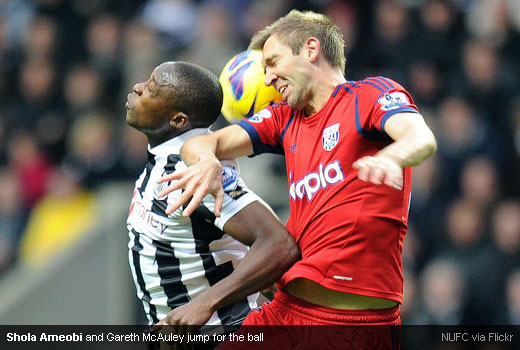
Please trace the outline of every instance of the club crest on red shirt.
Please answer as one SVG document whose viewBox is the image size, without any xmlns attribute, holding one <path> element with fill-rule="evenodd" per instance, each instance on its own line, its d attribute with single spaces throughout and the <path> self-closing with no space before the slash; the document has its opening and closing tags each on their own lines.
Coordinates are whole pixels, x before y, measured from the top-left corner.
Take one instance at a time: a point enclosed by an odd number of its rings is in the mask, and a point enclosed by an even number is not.
<svg viewBox="0 0 520 350">
<path fill-rule="evenodd" d="M 323 132 L 322 142 L 323 148 L 327 151 L 331 151 L 337 144 L 339 140 L 339 123 L 338 123 L 324 129 Z"/>
</svg>

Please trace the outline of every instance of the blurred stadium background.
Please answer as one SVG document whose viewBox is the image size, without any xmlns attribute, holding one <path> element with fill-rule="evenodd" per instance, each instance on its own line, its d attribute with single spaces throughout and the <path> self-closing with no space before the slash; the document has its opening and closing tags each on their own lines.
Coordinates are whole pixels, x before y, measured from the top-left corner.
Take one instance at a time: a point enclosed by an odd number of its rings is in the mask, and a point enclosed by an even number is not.
<svg viewBox="0 0 520 350">
<path fill-rule="evenodd" d="M 146 161 L 146 139 L 125 124 L 124 102 L 134 83 L 144 81 L 156 65 L 167 60 L 184 60 L 202 65 L 218 75 L 228 59 L 246 48 L 252 34 L 293 8 L 313 10 L 329 14 L 340 27 L 346 41 L 347 79 L 356 80 L 371 75 L 383 75 L 399 81 L 408 89 L 439 140 L 438 154 L 415 169 L 409 229 L 404 248 L 405 300 L 402 309 L 404 324 L 520 324 L 520 2 L 516 0 L 300 0 L 296 1 L 200 0 L 0 0 L 0 296 L 0 324 L 132 324 L 145 322 L 132 284 L 126 256 L 126 217 L 134 181 Z M 284 221 L 287 217 L 287 188 L 282 157 L 262 157 L 240 161 L 247 183 L 270 204 Z"/>
</svg>

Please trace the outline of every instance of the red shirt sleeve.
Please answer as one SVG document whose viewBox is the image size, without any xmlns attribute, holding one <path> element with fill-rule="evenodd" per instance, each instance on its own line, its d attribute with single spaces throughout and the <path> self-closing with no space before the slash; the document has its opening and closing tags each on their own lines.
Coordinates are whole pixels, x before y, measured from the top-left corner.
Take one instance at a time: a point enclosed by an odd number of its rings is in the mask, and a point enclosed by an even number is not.
<svg viewBox="0 0 520 350">
<path fill-rule="evenodd" d="M 384 132 L 384 124 L 388 118 L 397 113 L 407 112 L 418 113 L 418 109 L 414 103 L 411 96 L 401 85 L 390 79 L 382 77 L 368 78 L 362 81 L 358 82 L 359 86 L 358 93 L 356 97 L 357 109 L 356 118 L 360 128 L 366 132 L 372 132 L 376 131 Z"/>
<path fill-rule="evenodd" d="M 238 124 L 240 126 L 249 134 L 252 142 L 254 155 L 265 153 L 285 154 L 284 153 L 281 137 L 280 118 L 277 110 L 271 106 L 268 106 L 252 116 L 248 119 L 241 120 Z"/>
</svg>

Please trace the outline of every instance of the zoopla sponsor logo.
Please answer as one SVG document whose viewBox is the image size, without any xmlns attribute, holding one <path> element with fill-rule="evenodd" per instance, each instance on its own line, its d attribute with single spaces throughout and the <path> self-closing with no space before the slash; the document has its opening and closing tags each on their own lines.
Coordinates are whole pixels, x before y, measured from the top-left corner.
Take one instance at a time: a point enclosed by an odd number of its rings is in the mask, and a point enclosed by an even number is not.
<svg viewBox="0 0 520 350">
<path fill-rule="evenodd" d="M 335 184 L 344 180 L 345 177 L 341 168 L 341 166 L 338 160 L 324 165 L 320 163 L 318 172 L 311 172 L 307 174 L 301 179 L 295 183 L 294 182 L 290 184 L 289 192 L 292 200 L 303 199 L 305 195 L 309 201 L 313 198 L 314 194 L 321 189 L 325 189 L 329 185 Z"/>
</svg>

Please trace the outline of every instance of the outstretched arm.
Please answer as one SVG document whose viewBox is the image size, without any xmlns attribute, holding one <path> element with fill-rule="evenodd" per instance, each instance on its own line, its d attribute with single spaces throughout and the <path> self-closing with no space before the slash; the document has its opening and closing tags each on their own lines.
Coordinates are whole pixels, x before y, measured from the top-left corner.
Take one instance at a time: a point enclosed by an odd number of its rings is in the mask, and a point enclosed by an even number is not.
<svg viewBox="0 0 520 350">
<path fill-rule="evenodd" d="M 196 209 L 207 194 L 215 196 L 215 207 L 214 212 L 216 216 L 220 216 L 224 192 L 220 180 L 222 169 L 219 160 L 249 155 L 253 153 L 252 143 L 246 131 L 237 125 L 231 125 L 210 134 L 192 138 L 185 143 L 181 149 L 181 157 L 188 166 L 186 170 L 173 173 L 162 178 L 160 182 L 170 181 L 174 180 L 171 185 L 164 189 L 158 196 L 163 196 L 177 189 L 184 189 L 183 193 L 175 204 L 166 210 L 167 216 L 186 203 L 192 198 L 189 204 L 183 211 L 183 216 L 188 217 Z"/>
<path fill-rule="evenodd" d="M 156 328 L 166 325 L 171 325 L 184 330 L 189 328 L 192 332 L 194 327 L 187 327 L 204 325 L 210 318 L 214 311 L 238 301 L 253 293 L 268 287 L 278 280 L 281 276 L 299 257 L 299 251 L 296 244 L 285 228 L 275 216 L 260 202 L 256 201 L 248 205 L 229 220 L 224 227 L 224 231 L 243 243 L 251 247 L 245 257 L 233 273 L 202 293 L 190 302 L 171 311 L 166 318 L 157 324 Z"/>
<path fill-rule="evenodd" d="M 432 132 L 426 124 L 423 118 L 414 113 L 397 113 L 388 119 L 385 124 L 385 131 L 395 142 L 387 146 L 373 156 L 364 157 L 353 163 L 353 168 L 358 170 L 358 178 L 364 181 L 368 181 L 377 184 L 384 184 L 397 189 L 401 189 L 403 185 L 403 173 L 402 168 L 409 166 L 414 166 L 421 163 L 436 152 L 437 146 L 435 138 Z"/>
</svg>

